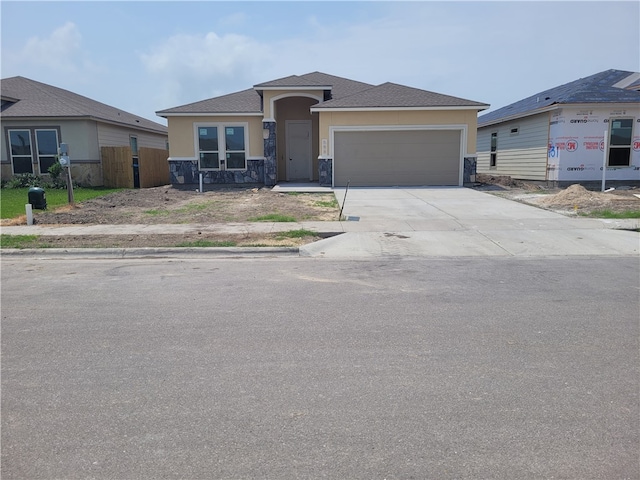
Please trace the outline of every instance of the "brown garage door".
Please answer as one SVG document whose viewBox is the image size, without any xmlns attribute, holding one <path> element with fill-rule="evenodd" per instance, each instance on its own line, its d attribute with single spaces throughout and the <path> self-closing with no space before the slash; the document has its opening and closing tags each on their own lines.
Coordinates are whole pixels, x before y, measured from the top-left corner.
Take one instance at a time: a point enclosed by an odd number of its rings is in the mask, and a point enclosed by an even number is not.
<svg viewBox="0 0 640 480">
<path fill-rule="evenodd" d="M 334 186 L 345 186 L 349 181 L 351 186 L 415 186 L 426 185 L 430 186 L 459 185 L 460 173 L 461 144 L 460 140 L 461 132 L 457 130 L 404 130 L 402 131 L 373 131 L 335 132 L 334 141 Z"/>
</svg>

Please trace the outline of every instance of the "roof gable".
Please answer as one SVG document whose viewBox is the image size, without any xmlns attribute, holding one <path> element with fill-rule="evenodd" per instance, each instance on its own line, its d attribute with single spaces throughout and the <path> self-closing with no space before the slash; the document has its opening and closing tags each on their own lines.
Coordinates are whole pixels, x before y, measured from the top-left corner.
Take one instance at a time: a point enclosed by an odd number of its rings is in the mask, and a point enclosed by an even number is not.
<svg viewBox="0 0 640 480">
<path fill-rule="evenodd" d="M 331 87 L 331 84 L 317 82 L 308 78 L 295 75 L 290 76 L 254 85 L 254 89 L 258 90 L 266 88 L 276 88 L 299 87 L 320 88 Z"/>
<path fill-rule="evenodd" d="M 158 133 L 166 134 L 167 128 L 160 124 L 63 89 L 22 77 L 18 76 L 1 80 L 2 99 L 10 99 L 15 101 L 3 101 L 2 110 L 2 117 L 7 118 L 90 118 L 100 121 L 125 125 L 139 129 L 151 130 Z"/>
<path fill-rule="evenodd" d="M 478 120 L 479 126 L 497 122 L 507 119 L 530 115 L 557 104 L 611 103 L 633 103 L 640 102 L 640 92 L 613 86 L 635 74 L 633 72 L 614 70 L 608 70 L 563 85 L 546 90 L 481 116 Z"/>
<path fill-rule="evenodd" d="M 332 85 L 331 96 L 332 99 L 337 99 L 342 98 L 367 89 L 374 86 L 371 84 L 361 82 L 316 71 L 301 76 L 307 79 L 312 80 L 318 83 Z"/>
<path fill-rule="evenodd" d="M 373 108 L 473 108 L 479 110 L 489 108 L 486 104 L 451 96 L 391 83 L 387 83 L 377 86 L 316 71 L 301 75 L 293 75 L 255 85 L 253 88 L 156 112 L 160 116 L 184 115 L 258 114 L 262 112 L 261 89 L 322 89 L 331 92 L 327 100 L 316 105 L 311 109 L 348 108 L 362 109 Z"/>
<path fill-rule="evenodd" d="M 221 114 L 225 113 L 234 114 L 259 114 L 262 112 L 261 105 L 261 96 L 252 88 L 241 91 L 200 101 L 156 112 L 156 114 L 162 116 L 166 114 L 203 114 L 212 113 Z"/>
<path fill-rule="evenodd" d="M 319 104 L 316 108 L 320 109 L 345 108 L 432 108 L 461 107 L 484 109 L 489 105 L 478 102 L 401 85 L 389 82 L 369 88 L 345 97 L 333 99 Z"/>
</svg>

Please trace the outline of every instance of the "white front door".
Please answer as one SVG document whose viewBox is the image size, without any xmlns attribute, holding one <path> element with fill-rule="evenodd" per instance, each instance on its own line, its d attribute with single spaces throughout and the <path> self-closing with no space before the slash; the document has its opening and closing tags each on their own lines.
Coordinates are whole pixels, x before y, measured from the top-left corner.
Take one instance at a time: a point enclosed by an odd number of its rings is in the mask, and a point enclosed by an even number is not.
<svg viewBox="0 0 640 480">
<path fill-rule="evenodd" d="M 312 179 L 311 175 L 312 135 L 312 124 L 311 120 L 286 120 L 286 138 L 287 170 L 286 175 L 287 181 L 298 180 L 302 180 L 307 181 Z"/>
</svg>

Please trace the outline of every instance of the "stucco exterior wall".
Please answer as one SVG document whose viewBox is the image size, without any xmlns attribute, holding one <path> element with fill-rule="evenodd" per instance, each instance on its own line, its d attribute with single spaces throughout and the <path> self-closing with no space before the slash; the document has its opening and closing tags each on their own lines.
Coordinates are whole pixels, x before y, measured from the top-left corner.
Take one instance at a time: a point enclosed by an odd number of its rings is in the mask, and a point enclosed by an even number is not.
<svg viewBox="0 0 640 480">
<path fill-rule="evenodd" d="M 277 105 L 275 108 L 276 111 L 272 111 L 272 100 L 280 98 L 293 97 L 306 97 L 314 99 L 316 104 L 323 99 L 324 91 L 322 90 L 286 90 L 267 90 L 263 91 L 263 110 L 265 119 L 275 119 L 279 114 Z"/>
<path fill-rule="evenodd" d="M 31 120 L 27 121 L 13 120 L 6 120 L 2 119 L 1 162 L 10 164 L 10 157 L 6 130 L 24 128 L 32 129 L 37 128 L 60 128 L 60 134 L 59 143 L 68 143 L 69 147 L 71 160 L 85 162 L 90 161 L 99 162 L 100 160 L 96 122 L 87 120 Z"/>
<path fill-rule="evenodd" d="M 220 123 L 229 124 L 248 123 L 249 146 L 248 146 L 247 157 L 263 157 L 263 153 L 262 116 L 189 116 L 187 117 L 168 117 L 169 135 L 169 147 L 170 157 L 174 159 L 184 159 L 197 160 L 198 156 L 196 151 L 195 128 L 195 124 Z"/>
<path fill-rule="evenodd" d="M 100 146 L 129 146 L 129 135 L 135 135 L 138 139 L 138 146 L 165 149 L 166 145 L 167 135 L 153 133 L 120 126 L 100 123 L 92 120 L 83 119 L 75 120 L 57 119 L 45 120 L 11 120 L 2 119 L 2 136 L 0 152 L 1 158 L 1 174 L 3 179 L 10 179 L 13 174 L 6 130 L 23 128 L 28 129 L 44 128 L 59 129 L 59 143 L 66 143 L 69 148 L 69 155 L 71 162 L 73 179 L 81 185 L 99 186 L 103 184 L 100 150 Z M 39 172 L 38 166 L 34 164 L 34 173 L 38 174 L 47 172 Z"/>
<path fill-rule="evenodd" d="M 475 153 L 477 128 L 477 110 L 406 110 L 355 112 L 321 111 L 319 121 L 320 150 L 322 144 L 322 140 L 326 139 L 329 145 L 328 152 L 331 156 L 332 147 L 330 143 L 330 126 L 356 126 L 379 125 L 399 126 L 404 125 L 411 126 L 434 125 L 467 125 L 466 134 L 467 138 L 465 155 Z M 320 151 L 317 153 L 322 156 L 327 154 Z"/>
</svg>

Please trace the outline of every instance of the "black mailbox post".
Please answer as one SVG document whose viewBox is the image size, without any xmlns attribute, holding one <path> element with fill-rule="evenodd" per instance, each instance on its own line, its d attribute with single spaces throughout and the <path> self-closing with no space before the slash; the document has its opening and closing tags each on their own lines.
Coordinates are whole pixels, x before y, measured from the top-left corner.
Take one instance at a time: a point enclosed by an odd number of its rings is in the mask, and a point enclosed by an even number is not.
<svg viewBox="0 0 640 480">
<path fill-rule="evenodd" d="M 32 207 L 36 209 L 47 210 L 47 204 L 46 199 L 45 192 L 42 188 L 38 187 L 33 187 L 28 190 L 28 201 L 32 206 Z"/>
</svg>

